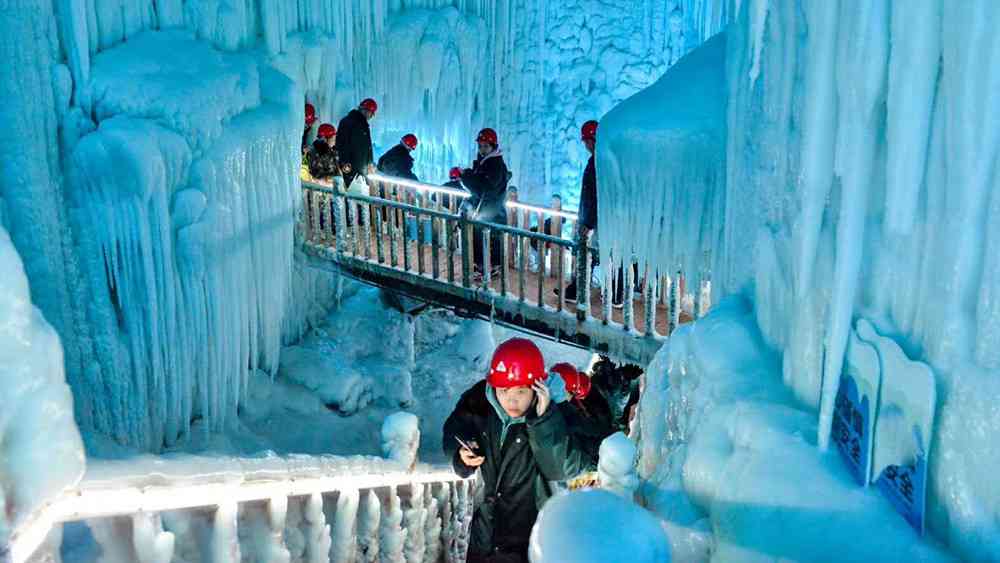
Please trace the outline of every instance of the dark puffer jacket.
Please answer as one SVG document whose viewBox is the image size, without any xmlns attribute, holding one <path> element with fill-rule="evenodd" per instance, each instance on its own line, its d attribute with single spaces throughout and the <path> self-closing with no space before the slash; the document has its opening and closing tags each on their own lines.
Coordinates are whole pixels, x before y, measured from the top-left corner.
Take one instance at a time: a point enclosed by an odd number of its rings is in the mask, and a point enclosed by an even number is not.
<svg viewBox="0 0 1000 563">
<path fill-rule="evenodd" d="M 330 147 L 324 140 L 318 139 L 313 143 L 307 156 L 308 166 L 310 174 L 313 178 L 320 179 L 325 179 L 339 174 L 337 151 L 336 147 Z"/>
<path fill-rule="evenodd" d="M 413 167 L 414 161 L 409 149 L 402 144 L 398 144 L 381 156 L 377 165 L 378 170 L 384 174 L 390 176 L 409 179 L 414 181 L 418 181 L 417 177 L 413 172 Z"/>
<path fill-rule="evenodd" d="M 478 210 L 473 218 L 483 221 L 501 224 L 506 224 L 506 195 L 508 182 L 510 177 L 500 148 L 485 156 L 481 156 L 475 160 L 471 169 L 464 170 L 460 180 L 472 195 L 465 203 L 470 214 Z"/>
<path fill-rule="evenodd" d="M 584 226 L 592 230 L 597 228 L 598 209 L 597 196 L 597 188 L 595 160 L 592 154 L 586 166 L 583 177 L 581 191 L 579 213 L 579 223 Z"/>
<path fill-rule="evenodd" d="M 489 398 L 486 382 L 482 381 L 464 394 L 444 425 L 444 450 L 451 458 L 456 472 L 465 477 L 476 472 L 461 461 L 456 436 L 465 441 L 477 441 L 479 448 L 478 452 L 486 458 L 480 469 L 484 486 L 484 499 L 476 510 L 473 520 L 469 551 L 470 560 L 492 554 L 509 554 L 517 560 L 526 560 L 529 538 L 539 510 L 552 493 L 550 482 L 567 480 L 595 466 L 596 460 L 590 457 L 567 425 L 566 404 L 551 404 L 542 417 L 535 416 L 535 406 L 531 407 L 523 422 L 509 423 L 503 444 L 501 440 L 507 416 L 496 401 Z"/>
<path fill-rule="evenodd" d="M 367 119 L 358 109 L 354 109 L 341 120 L 337 128 L 337 144 L 341 166 L 350 165 L 350 172 L 351 176 L 358 174 L 366 174 L 368 166 L 374 162 L 370 127 Z"/>
</svg>

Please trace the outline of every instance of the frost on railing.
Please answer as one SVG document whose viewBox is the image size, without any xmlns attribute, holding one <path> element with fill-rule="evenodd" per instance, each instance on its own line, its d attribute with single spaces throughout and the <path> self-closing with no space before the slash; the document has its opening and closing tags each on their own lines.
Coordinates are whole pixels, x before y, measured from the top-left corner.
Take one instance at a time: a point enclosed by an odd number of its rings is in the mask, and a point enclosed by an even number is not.
<svg viewBox="0 0 1000 563">
<path fill-rule="evenodd" d="M 372 174 L 367 184 L 357 181 L 348 192 L 339 177 L 330 185 L 302 182 L 304 205 L 300 225 L 305 248 L 311 254 L 336 263 L 340 269 L 375 283 L 406 283 L 427 293 L 446 304 L 473 301 L 483 309 L 521 322 L 538 321 L 545 325 L 553 336 L 584 334 L 588 341 L 645 362 L 677 324 L 702 316 L 709 308 L 710 282 L 708 253 L 702 256 L 691 280 L 679 268 L 672 273 L 641 266 L 634 257 L 622 268 L 602 268 L 593 263 L 598 251 L 591 236 L 579 238 L 576 215 L 557 208 L 544 208 L 508 200 L 506 225 L 475 220 L 461 202 L 470 196 L 465 191 Z"/>
<path fill-rule="evenodd" d="M 399 413 L 385 426 L 402 432 L 388 432 L 393 459 L 370 457 L 301 456 L 246 458 L 199 457 L 151 458 L 93 462 L 82 484 L 45 508 L 39 518 L 57 527 L 67 522 L 85 523 L 108 563 L 166 563 L 176 559 L 221 562 L 257 561 L 313 563 L 331 561 L 422 561 L 424 556 L 444 554 L 447 561 L 464 561 L 472 509 L 469 482 L 450 471 L 396 459 L 420 436 L 405 413 Z M 35 532 L 36 541 L 11 543 L 10 558 L 15 563 L 46 555 L 34 554 L 49 528 Z M 60 549 L 46 544 L 42 549 Z"/>
</svg>

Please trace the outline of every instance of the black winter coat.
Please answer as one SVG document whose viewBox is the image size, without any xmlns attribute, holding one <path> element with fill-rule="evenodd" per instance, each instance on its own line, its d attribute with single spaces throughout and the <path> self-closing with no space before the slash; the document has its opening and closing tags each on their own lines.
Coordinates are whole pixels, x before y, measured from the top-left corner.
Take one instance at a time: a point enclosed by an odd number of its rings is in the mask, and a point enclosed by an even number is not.
<svg viewBox="0 0 1000 563">
<path fill-rule="evenodd" d="M 596 229 L 598 216 L 597 187 L 595 161 L 594 156 L 591 155 L 584 172 L 582 183 L 580 204 L 579 211 L 579 223 L 592 230 Z"/>
<path fill-rule="evenodd" d="M 368 165 L 374 162 L 370 127 L 367 119 L 358 109 L 354 109 L 341 120 L 337 128 L 337 144 L 341 166 L 350 165 L 352 174 L 366 173 Z"/>
<path fill-rule="evenodd" d="M 486 397 L 486 382 L 482 381 L 464 394 L 445 423 L 443 433 L 445 453 L 451 457 L 456 474 L 467 477 L 476 472 L 461 461 L 456 436 L 465 441 L 475 440 L 486 460 L 479 468 L 484 485 L 484 498 L 477 508 L 473 519 L 469 551 L 470 557 L 487 555 L 495 552 L 517 554 L 526 557 L 531 530 L 541 507 L 552 493 L 550 482 L 567 480 L 593 468 L 597 461 L 589 456 L 567 425 L 566 404 L 551 404 L 544 415 L 536 417 L 532 405 L 526 422 L 510 425 L 504 445 L 500 443 L 503 423 Z"/>
<path fill-rule="evenodd" d="M 377 168 L 384 174 L 390 176 L 418 181 L 418 179 L 413 172 L 413 167 L 414 161 L 409 149 L 400 143 L 398 144 L 382 155 L 378 161 Z"/>
<path fill-rule="evenodd" d="M 328 145 L 324 140 L 317 139 L 312 145 L 307 157 L 309 171 L 312 176 L 317 179 L 325 179 L 339 174 L 337 155 L 337 149 Z"/>
<path fill-rule="evenodd" d="M 566 410 L 567 420 L 574 434 L 589 457 L 598 461 L 600 446 L 604 439 L 619 430 L 607 402 L 602 395 L 594 390 L 583 400 L 573 399 L 567 403 L 573 408 Z"/>
<path fill-rule="evenodd" d="M 480 156 L 473 162 L 473 168 L 464 170 L 461 179 L 462 183 L 472 195 L 465 203 L 470 213 L 474 212 L 478 208 L 478 212 L 473 218 L 484 221 L 502 224 L 507 224 L 507 217 L 505 208 L 507 187 L 509 178 L 508 169 L 499 150 L 484 157 Z"/>
</svg>

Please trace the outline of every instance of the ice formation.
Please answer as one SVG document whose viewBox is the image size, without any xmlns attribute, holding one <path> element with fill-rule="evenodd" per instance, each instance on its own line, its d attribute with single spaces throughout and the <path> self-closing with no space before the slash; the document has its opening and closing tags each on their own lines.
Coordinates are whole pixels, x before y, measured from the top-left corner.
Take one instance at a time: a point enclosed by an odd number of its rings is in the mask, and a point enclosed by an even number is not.
<svg viewBox="0 0 1000 563">
<path fill-rule="evenodd" d="M 419 419 L 416 415 L 405 412 L 398 412 L 389 416 L 384 420 L 381 431 L 383 455 L 388 459 L 398 462 L 406 468 L 413 468 L 417 459 L 417 450 L 420 442 Z"/>
<path fill-rule="evenodd" d="M 58 336 L 32 302 L 23 265 L 5 229 L 0 225 L 0 325 L 0 424 L 0 545 L 5 547 L 8 536 L 30 514 L 63 490 L 76 484 L 83 474 L 85 463 L 81 438 L 73 417 L 73 398 L 64 378 L 63 353 Z"/>
<path fill-rule="evenodd" d="M 528 558 L 533 563 L 553 563 L 567 561 L 578 563 L 601 563 L 626 560 L 636 563 L 669 563 L 672 559 L 667 537 L 657 519 L 647 511 L 613 493 L 601 490 L 586 490 L 560 494 L 546 503 L 532 532 Z"/>
<path fill-rule="evenodd" d="M 936 381 L 938 401 L 930 464 L 930 531 L 963 557 L 980 560 L 1000 553 L 1000 490 L 987 469 L 1000 461 L 995 442 L 1000 422 L 994 403 L 1000 397 L 997 251 L 996 163 L 1000 148 L 997 102 L 1000 7 L 986 0 L 959 4 L 938 0 L 909 3 L 883 1 L 797 2 L 789 1 L 737 2 L 738 20 L 726 33 L 724 57 L 716 57 L 729 101 L 715 118 L 725 126 L 724 152 L 682 153 L 705 145 L 699 127 L 690 128 L 687 142 L 678 143 L 677 123 L 666 104 L 656 105 L 650 95 L 687 67 L 689 80 L 699 79 L 687 60 L 711 61 L 714 38 L 671 69 L 658 84 L 624 102 L 604 118 L 598 148 L 599 181 L 602 236 L 633 243 L 621 255 L 634 251 L 661 271 L 683 264 L 690 275 L 711 269 L 713 298 L 739 293 L 753 300 L 755 319 L 768 346 L 780 352 L 782 379 L 800 403 L 818 410 L 817 446 L 826 449 L 848 334 L 858 316 L 871 319 L 879 333 L 893 338 L 911 359 L 930 364 Z M 650 117 L 640 138 L 630 126 L 643 111 Z M 689 92 L 681 79 L 666 99 Z M 653 234 L 636 238 L 635 222 Z M 666 204 L 682 200 L 683 214 Z M 715 78 L 700 90 L 714 92 Z M 635 151 L 617 150 L 631 143 Z"/>
<path fill-rule="evenodd" d="M 631 500 L 632 496 L 639 485 L 639 479 L 636 469 L 637 447 L 623 432 L 618 432 L 604 439 L 600 446 L 599 454 L 598 475 L 601 488 L 616 493 L 627 499 Z"/>
<path fill-rule="evenodd" d="M 781 359 L 768 348 L 756 325 L 748 302 L 732 297 L 695 324 L 679 327 L 648 368 L 645 391 L 639 407 L 640 476 L 647 481 L 640 489 L 643 504 L 666 520 L 665 528 L 676 551 L 690 553 L 694 561 L 704 558 L 704 539 L 711 530 L 713 561 L 758 561 L 762 558 L 798 561 L 821 561 L 833 554 L 840 560 L 950 561 L 954 558 L 932 540 L 922 540 L 875 489 L 859 487 L 837 454 L 821 452 L 816 446 L 816 417 L 809 407 L 801 405 L 781 381 Z"/>
</svg>

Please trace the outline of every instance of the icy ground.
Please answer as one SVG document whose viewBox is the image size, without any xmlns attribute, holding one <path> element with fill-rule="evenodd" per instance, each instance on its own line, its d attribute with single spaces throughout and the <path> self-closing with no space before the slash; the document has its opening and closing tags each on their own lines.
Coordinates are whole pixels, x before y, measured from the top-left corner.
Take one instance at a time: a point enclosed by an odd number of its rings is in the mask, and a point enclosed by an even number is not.
<svg viewBox="0 0 1000 563">
<path fill-rule="evenodd" d="M 421 462 L 445 463 L 441 449 L 441 427 L 461 394 L 483 376 L 495 344 L 515 335 L 513 331 L 478 320 L 461 319 L 446 311 L 428 310 L 412 318 L 385 305 L 378 289 L 353 282 L 345 282 L 339 304 L 300 344 L 283 349 L 280 371 L 274 380 L 260 370 L 251 377 L 248 400 L 240 407 L 238 420 L 220 433 L 208 434 L 197 421 L 190 432 L 169 452 L 251 455 L 269 450 L 279 453 L 358 455 L 380 455 L 380 427 L 386 416 L 404 409 L 420 418 L 421 442 L 417 457 Z M 591 353 L 535 337 L 549 365 L 564 361 L 583 367 L 589 362 Z M 134 454 L 96 434 L 84 435 L 89 455 L 99 457 L 126 457 Z"/>
</svg>

